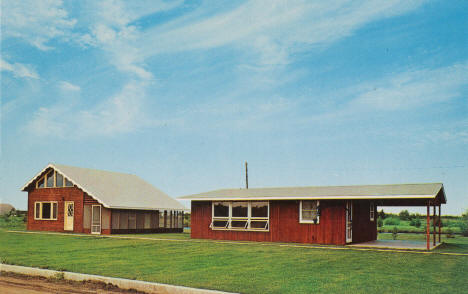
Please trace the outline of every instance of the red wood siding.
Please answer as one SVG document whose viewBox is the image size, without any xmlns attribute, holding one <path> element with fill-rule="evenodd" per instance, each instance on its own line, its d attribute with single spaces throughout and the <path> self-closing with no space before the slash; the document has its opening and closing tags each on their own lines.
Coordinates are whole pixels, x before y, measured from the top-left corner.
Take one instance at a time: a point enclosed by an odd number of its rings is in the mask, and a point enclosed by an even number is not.
<svg viewBox="0 0 468 294">
<path fill-rule="evenodd" d="M 191 218 L 191 238 L 256 241 L 283 242 L 314 243 L 319 244 L 332 244 L 345 245 L 345 204 L 341 201 L 320 201 L 321 215 L 319 224 L 303 224 L 299 223 L 299 201 L 270 201 L 270 228 L 269 232 L 211 230 L 209 227 L 211 222 L 212 209 L 211 202 L 207 201 L 192 201 Z"/>
<path fill-rule="evenodd" d="M 374 214 L 374 221 L 370 221 L 370 201 L 353 201 L 353 243 L 357 243 L 371 241 L 377 239 L 377 212 L 375 207 Z"/>
<path fill-rule="evenodd" d="M 27 229 L 32 230 L 49 231 L 64 232 L 64 201 L 74 201 L 74 232 L 83 233 L 83 191 L 75 187 L 66 187 L 64 188 L 45 188 L 33 189 L 28 192 L 28 216 Z M 57 216 L 57 220 L 34 220 L 34 203 L 37 201 L 58 201 Z"/>
</svg>

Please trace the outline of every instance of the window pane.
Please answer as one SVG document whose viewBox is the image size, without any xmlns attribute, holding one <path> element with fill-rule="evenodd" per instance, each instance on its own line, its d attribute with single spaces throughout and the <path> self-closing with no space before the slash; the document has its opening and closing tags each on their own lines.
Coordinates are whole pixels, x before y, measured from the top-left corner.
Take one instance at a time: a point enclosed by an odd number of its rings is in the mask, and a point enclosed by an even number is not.
<svg viewBox="0 0 468 294">
<path fill-rule="evenodd" d="M 318 216 L 318 210 L 317 201 L 313 200 L 315 201 L 302 201 L 302 219 L 304 220 L 308 220 L 312 221 L 313 220 L 317 220 Z"/>
<path fill-rule="evenodd" d="M 53 178 L 54 173 L 52 172 L 50 172 L 46 177 L 47 188 L 48 187 L 53 187 L 54 185 L 54 176 Z"/>
<path fill-rule="evenodd" d="M 40 209 L 41 203 L 36 203 L 35 206 L 35 218 L 39 219 L 40 217 Z"/>
<path fill-rule="evenodd" d="M 229 202 L 215 202 L 214 205 L 214 216 L 217 217 L 228 217 L 229 215 Z"/>
<path fill-rule="evenodd" d="M 92 215 L 93 213 L 92 220 L 93 224 L 100 224 L 101 217 L 100 214 L 100 206 L 93 206 L 92 209 Z"/>
<path fill-rule="evenodd" d="M 302 201 L 302 209 L 305 210 L 311 210 L 313 209 L 316 202 L 317 201 Z"/>
<path fill-rule="evenodd" d="M 223 228 L 227 227 L 228 221 L 224 220 L 217 220 L 213 221 L 213 227 L 218 228 Z"/>
<path fill-rule="evenodd" d="M 314 213 L 311 211 L 303 211 L 302 214 L 302 219 L 307 220 L 313 220 L 314 216 Z"/>
<path fill-rule="evenodd" d="M 53 217 L 51 218 L 56 219 L 57 219 L 57 203 L 53 203 L 52 206 L 53 204 Z"/>
<path fill-rule="evenodd" d="M 42 219 L 50 219 L 51 217 L 51 203 L 45 202 L 43 203 L 42 204 Z"/>
<path fill-rule="evenodd" d="M 231 227 L 236 228 L 246 228 L 247 222 L 248 221 L 231 221 Z"/>
<path fill-rule="evenodd" d="M 41 178 L 38 182 L 38 188 L 44 188 L 44 178 Z"/>
<path fill-rule="evenodd" d="M 268 217 L 268 202 L 252 202 L 251 205 L 251 216 L 254 217 Z"/>
<path fill-rule="evenodd" d="M 65 183 L 66 187 L 73 187 L 73 183 L 67 179 L 65 177 Z"/>
<path fill-rule="evenodd" d="M 56 174 L 56 187 L 63 187 L 63 176 L 61 174 L 57 173 Z"/>
<path fill-rule="evenodd" d="M 246 202 L 233 202 L 232 205 L 232 217 L 247 217 L 248 215 L 248 203 Z"/>
<path fill-rule="evenodd" d="M 256 229 L 267 229 L 267 221 L 251 221 L 251 223 L 250 227 Z"/>
<path fill-rule="evenodd" d="M 164 211 L 161 211 L 160 209 L 159 214 L 159 227 L 162 228 L 164 227 Z"/>
</svg>

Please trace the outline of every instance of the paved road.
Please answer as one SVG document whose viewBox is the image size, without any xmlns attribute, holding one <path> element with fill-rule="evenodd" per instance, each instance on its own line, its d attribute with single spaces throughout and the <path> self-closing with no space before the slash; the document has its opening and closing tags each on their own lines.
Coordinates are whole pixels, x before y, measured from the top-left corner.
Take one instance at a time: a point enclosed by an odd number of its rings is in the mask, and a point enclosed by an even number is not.
<svg viewBox="0 0 468 294">
<path fill-rule="evenodd" d="M 49 280 L 31 277 L 7 276 L 3 275 L 0 278 L 0 292 L 7 294 L 42 294 L 57 293 L 72 294 L 95 293 L 138 293 L 134 291 L 130 292 L 119 289 L 105 289 L 105 285 L 100 285 L 85 283 L 87 284 L 73 282 L 69 283 L 62 281 L 55 282 Z"/>
</svg>

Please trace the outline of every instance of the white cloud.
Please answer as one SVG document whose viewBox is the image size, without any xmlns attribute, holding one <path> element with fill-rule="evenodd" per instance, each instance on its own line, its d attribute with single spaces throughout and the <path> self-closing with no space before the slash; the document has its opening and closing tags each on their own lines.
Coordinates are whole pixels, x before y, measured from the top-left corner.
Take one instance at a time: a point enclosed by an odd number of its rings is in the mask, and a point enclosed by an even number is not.
<svg viewBox="0 0 468 294">
<path fill-rule="evenodd" d="M 41 50 L 48 50 L 52 48 L 46 44 L 52 39 L 59 37 L 66 37 L 66 35 L 75 24 L 77 20 L 70 19 L 67 12 L 62 6 L 62 0 L 43 0 L 39 1 L 29 0 L 24 0 L 20 1 L 2 1 L 1 5 L 2 33 L 2 39 L 11 37 L 20 38 Z"/>
<path fill-rule="evenodd" d="M 0 58 L 0 70 L 3 71 L 11 72 L 15 77 L 22 78 L 26 78 L 39 79 L 39 76 L 32 66 L 30 65 L 18 63 L 10 63 Z"/>
<path fill-rule="evenodd" d="M 246 48 L 249 52 L 253 49 L 259 57 L 257 62 L 265 64 L 282 64 L 287 63 L 290 54 L 304 49 L 309 46 L 324 45 L 349 35 L 357 29 L 374 20 L 406 13 L 418 7 L 423 1 L 418 0 L 410 1 L 397 0 L 380 2 L 370 1 L 348 1 L 344 0 L 326 1 L 269 1 L 267 6 L 264 1 L 249 1 L 231 11 L 217 14 L 206 19 L 188 21 L 184 18 L 147 30 L 141 38 L 143 53 L 148 56 L 165 52 L 171 52 L 207 49 L 230 45 Z M 199 9 L 208 9 L 204 7 Z"/>
<path fill-rule="evenodd" d="M 108 0 L 106 1 L 94 1 L 88 2 L 92 11 L 96 11 L 91 16 L 90 32 L 81 36 L 79 41 L 85 44 L 98 47 L 108 53 L 110 63 L 114 65 L 119 71 L 131 73 L 144 80 L 149 80 L 153 78 L 153 74 L 146 69 L 145 59 L 140 49 L 139 43 L 142 37 L 139 28 L 131 24 L 134 21 L 151 14 L 172 8 L 180 4 L 180 1 L 169 3 L 161 1 L 132 1 Z"/>
<path fill-rule="evenodd" d="M 63 81 L 59 83 L 60 90 L 61 89 L 65 91 L 80 91 L 81 89 L 80 87 L 71 83 L 66 81 Z"/>
<path fill-rule="evenodd" d="M 383 79 L 361 85 L 362 90 L 351 103 L 351 107 L 361 107 L 379 110 L 386 110 L 390 111 L 413 108 L 435 103 L 442 102 L 460 96 L 462 87 L 468 83 L 468 62 L 466 62 L 445 67 L 434 69 L 426 69 L 412 70 L 387 77 Z"/>
<path fill-rule="evenodd" d="M 69 138 L 82 138 L 94 136 L 112 136 L 132 132 L 147 127 L 155 127 L 164 123 L 150 118 L 146 111 L 146 83 L 138 81 L 130 81 L 123 87 L 121 91 L 111 96 L 102 102 L 92 107 L 85 107 L 71 101 L 67 103 L 60 102 L 54 105 L 47 107 L 41 107 L 33 116 L 32 120 L 26 124 L 26 130 L 34 135 L 41 136 Z"/>
</svg>

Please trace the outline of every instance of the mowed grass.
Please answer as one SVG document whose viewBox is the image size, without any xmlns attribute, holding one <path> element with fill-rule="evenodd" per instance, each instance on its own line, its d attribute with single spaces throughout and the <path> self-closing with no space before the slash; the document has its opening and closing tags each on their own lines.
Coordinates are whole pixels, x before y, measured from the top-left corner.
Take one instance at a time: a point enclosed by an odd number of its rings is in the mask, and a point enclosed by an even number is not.
<svg viewBox="0 0 468 294">
<path fill-rule="evenodd" d="M 468 288 L 468 256 L 455 256 L 432 254 L 398 253 L 349 250 L 318 249 L 298 247 L 282 247 L 277 244 L 267 243 L 247 243 L 237 244 L 208 242 L 185 242 L 106 238 L 94 237 L 11 233 L 0 231 L 0 250 L 2 260 L 8 263 L 101 275 L 127 278 L 194 287 L 246 293 L 367 293 L 376 291 L 383 293 L 465 293 Z M 466 239 L 454 239 L 465 244 Z"/>
</svg>

